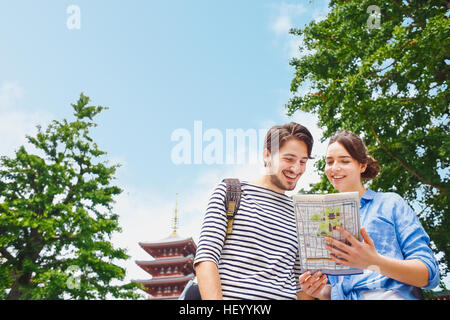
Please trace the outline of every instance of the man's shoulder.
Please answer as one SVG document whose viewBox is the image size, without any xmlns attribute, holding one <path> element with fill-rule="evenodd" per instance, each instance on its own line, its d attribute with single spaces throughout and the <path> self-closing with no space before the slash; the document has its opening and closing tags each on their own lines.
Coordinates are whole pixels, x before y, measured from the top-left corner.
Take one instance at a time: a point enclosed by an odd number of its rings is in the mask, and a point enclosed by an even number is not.
<svg viewBox="0 0 450 320">
<path fill-rule="evenodd" d="M 260 186 L 244 181 L 241 182 L 242 187 L 242 191 L 245 196 L 249 198 L 253 198 L 254 200 L 258 202 L 260 201 L 274 203 L 278 203 L 282 205 L 288 205 L 289 207 L 293 206 L 293 202 L 292 197 L 286 195 L 264 187 Z"/>
<path fill-rule="evenodd" d="M 217 184 L 216 184 L 211 195 L 211 199 L 215 198 L 219 198 L 222 200 L 224 200 L 226 195 L 226 185 L 223 181 Z"/>
</svg>

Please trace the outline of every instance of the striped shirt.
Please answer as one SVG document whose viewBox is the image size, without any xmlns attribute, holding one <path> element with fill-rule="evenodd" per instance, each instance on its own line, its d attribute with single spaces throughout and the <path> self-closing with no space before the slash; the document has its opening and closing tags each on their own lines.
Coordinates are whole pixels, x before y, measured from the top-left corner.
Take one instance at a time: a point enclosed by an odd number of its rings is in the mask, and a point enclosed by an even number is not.
<svg viewBox="0 0 450 320">
<path fill-rule="evenodd" d="M 215 190 L 210 199 L 204 219 L 195 258 L 194 265 L 202 261 L 211 261 L 217 264 L 221 281 L 223 299 L 297 299 L 296 292 L 301 290 L 298 281 L 300 270 L 298 254 L 298 242 L 293 203 L 291 198 L 283 194 L 242 181 L 242 195 L 239 209 L 235 216 L 232 233 L 226 237 L 227 220 L 224 201 L 226 192 L 225 183 L 221 182 Z"/>
</svg>

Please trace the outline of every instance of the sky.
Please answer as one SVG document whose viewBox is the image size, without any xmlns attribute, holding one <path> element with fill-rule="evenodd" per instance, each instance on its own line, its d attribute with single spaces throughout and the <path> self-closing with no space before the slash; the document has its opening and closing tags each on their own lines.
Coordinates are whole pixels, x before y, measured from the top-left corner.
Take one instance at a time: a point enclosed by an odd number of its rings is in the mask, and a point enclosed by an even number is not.
<svg viewBox="0 0 450 320">
<path fill-rule="evenodd" d="M 126 248 L 131 259 L 118 263 L 127 269 L 126 280 L 149 279 L 149 275 L 135 264 L 134 260 L 151 260 L 150 256 L 138 246 L 138 242 L 153 241 L 167 237 L 170 233 L 176 200 L 178 205 L 180 237 L 192 237 L 197 242 L 206 205 L 213 189 L 223 178 L 234 177 L 250 181 L 262 173 L 261 153 L 264 134 L 271 126 L 296 121 L 308 127 L 314 136 L 313 156 L 317 158 L 325 154 L 325 143 L 320 142 L 322 131 L 316 126 L 317 117 L 300 111 L 288 118 L 284 106 L 292 95 L 289 90 L 295 69 L 288 64 L 291 58 L 300 56 L 301 38 L 288 34 L 291 27 L 301 28 L 313 20 L 323 19 L 328 11 L 328 0 L 277 1 L 261 0 L 234 1 L 184 0 L 156 1 L 133 0 L 127 1 L 101 0 L 41 1 L 19 0 L 0 2 L 0 154 L 12 156 L 19 146 L 26 143 L 25 136 L 35 134 L 37 125 L 47 126 L 51 120 L 74 119 L 70 104 L 76 102 L 81 92 L 90 97 L 92 105 L 109 106 L 96 119 L 98 126 L 91 133 L 101 150 L 107 151 L 110 163 L 121 163 L 114 182 L 125 191 L 116 198 L 114 211 L 119 214 L 122 232 L 114 235 L 112 241 L 117 247 Z M 292 193 L 320 179 L 313 167 L 314 161 L 309 161 L 306 172 Z M 229 132 L 249 134 L 257 137 L 247 144 L 233 146 L 226 136 Z M 210 153 L 212 146 L 221 146 L 214 154 Z M 237 154 L 245 159 L 239 162 Z"/>
</svg>

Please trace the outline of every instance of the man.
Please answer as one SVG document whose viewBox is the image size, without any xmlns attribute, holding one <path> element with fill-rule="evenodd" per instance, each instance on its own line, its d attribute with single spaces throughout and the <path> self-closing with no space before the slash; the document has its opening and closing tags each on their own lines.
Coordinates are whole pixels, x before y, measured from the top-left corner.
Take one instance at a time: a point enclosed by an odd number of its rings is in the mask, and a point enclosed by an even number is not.
<svg viewBox="0 0 450 320">
<path fill-rule="evenodd" d="M 302 125 L 293 122 L 271 128 L 266 135 L 263 155 L 266 172 L 261 178 L 250 183 L 242 181 L 242 194 L 239 209 L 235 216 L 231 235 L 226 235 L 227 223 L 225 204 L 225 182 L 218 185 L 210 199 L 203 223 L 194 264 L 202 299 L 294 299 L 302 297 L 298 281 L 299 275 L 298 243 L 293 203 L 290 197 L 285 195 L 285 191 L 294 189 L 298 180 L 305 171 L 307 160 L 311 158 L 313 139 L 311 133 Z"/>
</svg>

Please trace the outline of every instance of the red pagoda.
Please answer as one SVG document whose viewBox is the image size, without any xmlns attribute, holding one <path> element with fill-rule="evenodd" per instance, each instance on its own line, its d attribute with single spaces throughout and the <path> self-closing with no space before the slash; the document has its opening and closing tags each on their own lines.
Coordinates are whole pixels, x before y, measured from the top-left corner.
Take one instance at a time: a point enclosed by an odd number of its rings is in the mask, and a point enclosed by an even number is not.
<svg viewBox="0 0 450 320">
<path fill-rule="evenodd" d="M 176 204 L 173 231 L 169 237 L 157 241 L 147 242 L 140 242 L 139 245 L 149 254 L 155 259 L 151 261 L 136 261 L 136 264 L 152 276 L 151 280 L 136 280 L 136 282 L 143 284 L 146 292 L 150 295 L 150 299 L 177 299 L 180 295 L 188 282 L 194 279 L 194 274 L 193 263 L 196 250 L 196 245 L 192 238 L 182 238 L 177 233 L 177 225 L 178 219 L 177 206 Z"/>
</svg>

